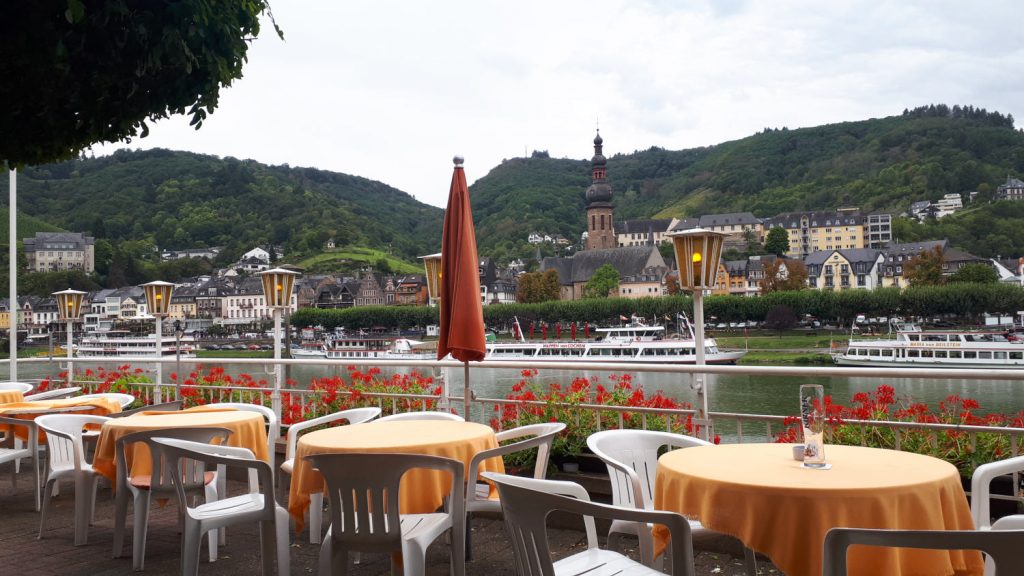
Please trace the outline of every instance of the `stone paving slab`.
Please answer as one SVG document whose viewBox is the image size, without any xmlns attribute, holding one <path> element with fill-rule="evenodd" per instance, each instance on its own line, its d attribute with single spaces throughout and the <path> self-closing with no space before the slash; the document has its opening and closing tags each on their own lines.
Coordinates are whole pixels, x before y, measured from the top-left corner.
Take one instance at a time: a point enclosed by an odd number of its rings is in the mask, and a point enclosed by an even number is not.
<svg viewBox="0 0 1024 576">
<path fill-rule="evenodd" d="M 10 464 L 0 466 L 0 576 L 108 576 L 132 574 L 130 509 L 124 553 L 121 558 L 112 558 L 113 502 L 109 485 L 101 479 L 97 500 L 96 520 L 89 533 L 88 544 L 77 548 L 73 544 L 73 488 L 69 482 L 64 483 L 60 495 L 52 500 L 48 521 L 41 540 L 37 539 L 40 515 L 35 511 L 31 491 L 32 479 L 23 469 L 18 479 L 17 489 L 12 489 Z M 177 507 L 173 503 L 161 508 L 154 506 L 150 518 L 144 574 L 151 576 L 180 575 L 180 536 L 177 525 Z M 495 518 L 474 517 L 472 524 L 474 559 L 466 565 L 468 575 L 513 576 L 512 555 L 503 521 Z M 204 545 L 199 573 L 203 576 L 260 574 L 258 529 L 254 525 L 229 528 L 227 545 L 221 548 L 216 563 L 208 563 Z M 720 542 L 711 541 L 706 543 L 696 542 L 698 575 L 744 575 L 741 553 Z M 316 575 L 319 547 L 308 543 L 308 534 L 293 535 L 291 547 L 291 575 Z M 548 539 L 557 557 L 581 551 L 585 545 L 584 533 L 575 529 L 551 528 Z M 383 555 L 363 554 L 361 564 L 350 567 L 349 574 L 360 576 L 389 574 L 389 558 Z M 428 551 L 427 575 L 448 575 L 449 551 L 440 538 Z M 762 574 L 780 574 L 769 563 L 758 563 Z M 232 483 L 234 489 L 241 489 L 241 484 Z"/>
</svg>

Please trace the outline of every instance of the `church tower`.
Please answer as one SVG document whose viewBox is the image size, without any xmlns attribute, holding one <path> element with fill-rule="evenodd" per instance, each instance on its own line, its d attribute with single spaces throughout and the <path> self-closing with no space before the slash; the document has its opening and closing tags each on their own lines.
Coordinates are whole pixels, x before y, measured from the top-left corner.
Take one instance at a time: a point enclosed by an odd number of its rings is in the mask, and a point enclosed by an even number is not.
<svg viewBox="0 0 1024 576">
<path fill-rule="evenodd" d="M 587 250 L 612 248 L 616 247 L 616 239 L 613 224 L 612 188 L 606 183 L 606 160 L 602 152 L 602 145 L 603 141 L 598 131 L 594 141 L 594 155 L 592 159 L 592 183 L 586 191 L 587 209 Z"/>
</svg>

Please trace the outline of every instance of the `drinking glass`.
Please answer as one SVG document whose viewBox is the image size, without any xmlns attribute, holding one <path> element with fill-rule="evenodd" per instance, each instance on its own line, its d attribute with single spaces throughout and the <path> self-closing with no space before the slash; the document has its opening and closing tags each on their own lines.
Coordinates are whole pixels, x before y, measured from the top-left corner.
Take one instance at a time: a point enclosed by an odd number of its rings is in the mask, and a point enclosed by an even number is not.
<svg viewBox="0 0 1024 576">
<path fill-rule="evenodd" d="M 821 469 L 830 467 L 825 460 L 824 447 L 824 434 L 825 414 L 824 391 L 822 385 L 810 384 L 812 385 L 801 385 L 800 390 L 801 421 L 804 439 L 804 452 L 803 467 Z"/>
</svg>

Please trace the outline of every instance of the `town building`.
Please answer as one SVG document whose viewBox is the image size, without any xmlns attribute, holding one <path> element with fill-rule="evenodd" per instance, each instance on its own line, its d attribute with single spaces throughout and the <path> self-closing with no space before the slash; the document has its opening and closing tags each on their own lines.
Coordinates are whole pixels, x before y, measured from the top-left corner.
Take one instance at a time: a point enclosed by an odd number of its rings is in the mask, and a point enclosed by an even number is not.
<svg viewBox="0 0 1024 576">
<path fill-rule="evenodd" d="M 804 261 L 808 271 L 808 285 L 812 288 L 837 291 L 841 290 L 858 289 L 872 290 L 880 286 L 881 267 L 884 260 L 882 252 L 868 248 L 855 248 L 853 249 L 837 249 L 817 251 L 810 254 Z"/>
<path fill-rule="evenodd" d="M 934 216 L 938 219 L 954 213 L 962 209 L 963 207 L 961 194 L 957 193 L 950 193 L 944 195 L 941 199 L 934 203 Z"/>
<path fill-rule="evenodd" d="M 23 244 L 29 270 L 36 272 L 46 272 L 70 270 L 79 270 L 88 273 L 95 271 L 95 238 L 78 233 L 62 232 L 37 232 L 34 238 L 23 238 Z"/>
<path fill-rule="evenodd" d="M 723 233 L 729 235 L 725 240 L 726 245 L 745 245 L 748 238 L 756 242 L 763 242 L 764 230 L 762 220 L 757 218 L 747 211 L 740 213 L 716 214 L 701 216 L 698 221 L 698 227 L 707 230 Z"/>
<path fill-rule="evenodd" d="M 211 260 L 215 259 L 221 253 L 222 247 L 203 248 L 178 250 L 164 250 L 161 254 L 161 259 L 165 261 L 188 258 L 205 258 Z"/>
<path fill-rule="evenodd" d="M 667 233 L 678 220 L 673 218 L 671 219 L 652 219 L 622 220 L 614 223 L 617 246 L 621 247 L 630 246 L 657 245 L 670 241 Z"/>
<path fill-rule="evenodd" d="M 558 273 L 561 286 L 561 300 L 575 300 L 584 298 L 584 288 L 597 269 L 606 264 L 611 264 L 620 274 L 620 295 L 630 297 L 639 297 L 661 294 L 661 283 L 668 268 L 657 247 L 651 246 L 627 247 L 580 251 L 570 257 L 552 257 L 544 258 L 540 267 L 541 271 L 554 270 Z M 658 293 L 648 291 L 653 276 L 657 276 Z M 629 291 L 622 294 L 624 288 Z"/>
<path fill-rule="evenodd" d="M 763 228 L 765 233 L 773 227 L 780 226 L 787 230 L 789 241 L 789 250 L 785 256 L 804 259 L 813 252 L 824 251 L 859 249 L 865 247 L 864 217 L 856 210 L 838 210 L 817 212 L 797 212 L 783 213 L 765 220 Z"/>
<path fill-rule="evenodd" d="M 869 248 L 879 249 L 883 248 L 893 241 L 892 231 L 892 214 L 873 213 L 866 216 L 864 225 L 865 245 Z"/>
<path fill-rule="evenodd" d="M 1008 176 L 1006 182 L 997 188 L 995 195 L 995 200 L 1010 200 L 1014 201 L 1024 199 L 1024 181 L 1014 178 Z"/>
<path fill-rule="evenodd" d="M 907 283 L 903 276 L 903 268 L 906 262 L 924 252 L 932 251 L 937 247 L 945 252 L 948 248 L 948 240 L 942 240 L 892 244 L 883 251 L 884 261 L 882 267 L 881 287 L 905 287 Z"/>
<path fill-rule="evenodd" d="M 586 212 L 587 216 L 587 227 L 586 250 L 610 249 L 617 246 L 613 220 L 612 187 L 606 182 L 606 159 L 603 154 L 603 140 L 598 132 L 594 140 L 594 155 L 592 159 L 592 183 L 585 193 L 587 204 Z"/>
</svg>

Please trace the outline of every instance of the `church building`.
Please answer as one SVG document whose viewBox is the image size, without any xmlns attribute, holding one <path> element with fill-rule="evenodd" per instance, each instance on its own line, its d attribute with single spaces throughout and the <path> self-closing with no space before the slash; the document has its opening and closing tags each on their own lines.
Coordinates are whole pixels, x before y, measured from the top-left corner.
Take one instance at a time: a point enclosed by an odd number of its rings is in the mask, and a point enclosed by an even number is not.
<svg viewBox="0 0 1024 576">
<path fill-rule="evenodd" d="M 606 159 L 603 154 L 603 140 L 598 132 L 594 140 L 594 155 L 592 159 L 592 183 L 586 191 L 587 209 L 587 222 L 588 232 L 586 250 L 613 248 L 617 246 L 613 222 L 612 190 L 606 179 Z"/>
</svg>

